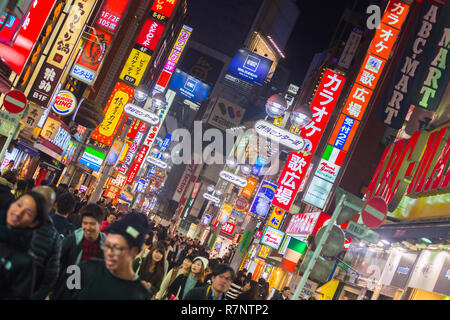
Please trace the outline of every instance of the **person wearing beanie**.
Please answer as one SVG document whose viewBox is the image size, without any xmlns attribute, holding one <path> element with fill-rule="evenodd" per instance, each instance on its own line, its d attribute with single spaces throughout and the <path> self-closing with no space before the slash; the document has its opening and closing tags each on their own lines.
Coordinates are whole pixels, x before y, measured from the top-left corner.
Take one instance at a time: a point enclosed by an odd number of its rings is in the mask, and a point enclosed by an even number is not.
<svg viewBox="0 0 450 320">
<path fill-rule="evenodd" d="M 189 275 L 179 275 L 168 289 L 168 295 L 169 299 L 174 300 L 178 300 L 184 298 L 189 291 L 194 288 L 201 287 L 204 285 L 205 275 L 205 270 L 208 264 L 208 259 L 199 256 L 199 257 L 194 258 Z"/>
<path fill-rule="evenodd" d="M 126 214 L 121 220 L 118 220 L 111 224 L 105 231 L 107 235 L 104 248 L 104 260 L 98 259 L 91 259 L 80 263 L 80 268 L 81 282 L 79 288 L 68 289 L 67 286 L 61 299 L 84 300 L 151 300 L 151 294 L 148 288 L 144 285 L 139 277 L 133 270 L 132 264 L 135 257 L 141 249 L 145 239 L 145 235 L 148 231 L 148 224 L 147 217 L 141 213 Z"/>
</svg>

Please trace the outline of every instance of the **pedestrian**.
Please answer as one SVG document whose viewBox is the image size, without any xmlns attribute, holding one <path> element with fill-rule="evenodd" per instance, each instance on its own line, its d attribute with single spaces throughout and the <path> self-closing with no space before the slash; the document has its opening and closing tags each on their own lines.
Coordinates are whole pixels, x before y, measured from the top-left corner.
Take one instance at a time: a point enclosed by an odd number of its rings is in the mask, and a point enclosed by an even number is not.
<svg viewBox="0 0 450 320">
<path fill-rule="evenodd" d="M 35 258 L 37 269 L 35 273 L 35 289 L 32 296 L 32 300 L 42 300 L 46 298 L 57 280 L 60 269 L 61 238 L 59 233 L 54 226 L 53 221 L 49 218 L 37 228 L 33 232 L 33 239 L 30 252 Z M 34 188 L 31 190 L 42 195 L 45 200 L 43 204 L 46 216 L 50 216 L 56 198 L 56 195 L 53 189 L 47 186 L 39 186 Z"/>
<path fill-rule="evenodd" d="M 15 199 L 19 198 L 21 195 L 25 193 L 27 188 L 27 184 L 26 180 L 20 179 L 22 180 L 18 180 L 17 183 L 16 187 L 14 191 L 14 195 Z"/>
<path fill-rule="evenodd" d="M 200 287 L 204 286 L 205 270 L 208 264 L 208 260 L 203 257 L 196 257 L 193 261 L 191 268 L 191 272 L 187 276 L 183 274 L 178 276 L 172 284 L 168 289 L 168 296 L 170 300 L 179 300 L 185 297 L 190 290 L 194 288 Z"/>
<path fill-rule="evenodd" d="M 14 202 L 15 198 L 12 192 L 17 179 L 16 177 L 17 173 L 14 169 L 12 170 L 8 170 L 3 173 L 0 178 L 0 208 L 4 208 L 6 209 Z"/>
<path fill-rule="evenodd" d="M 40 194 L 36 192 L 29 192 L 24 194 L 11 204 L 8 209 L 4 208 L 0 209 L 0 299 L 30 299 L 35 289 L 35 272 L 37 267 L 32 256 L 29 252 L 32 243 L 33 231 L 47 221 L 48 217 L 45 210 L 45 198 Z"/>
<path fill-rule="evenodd" d="M 226 295 L 229 300 L 234 300 L 242 293 L 242 289 L 245 285 L 245 274 L 243 270 L 239 270 L 236 275 L 235 279 L 231 285 Z"/>
<path fill-rule="evenodd" d="M 170 286 L 179 275 L 183 274 L 187 276 L 191 272 L 191 268 L 194 257 L 195 256 L 186 256 L 181 265 L 177 266 L 176 266 L 169 271 L 165 277 L 164 277 L 159 290 L 155 297 L 156 300 L 168 299 L 167 292 L 168 287 Z"/>
<path fill-rule="evenodd" d="M 1 174 L 3 177 L 3 174 L 10 170 L 12 170 L 14 166 L 15 162 L 14 160 L 10 160 L 6 166 L 2 169 Z"/>
<path fill-rule="evenodd" d="M 111 224 L 116 221 L 117 218 L 114 212 L 115 211 L 110 211 L 107 216 L 106 221 L 105 219 L 102 223 L 101 229 L 99 230 L 103 231 Z"/>
<path fill-rule="evenodd" d="M 160 241 L 156 246 L 153 247 L 145 257 L 135 259 L 132 265 L 133 269 L 136 273 L 142 280 L 142 281 L 150 291 L 153 297 L 159 291 L 162 281 L 164 277 L 164 265 L 165 247 Z M 129 214 L 132 215 L 137 215 L 135 214 Z"/>
<path fill-rule="evenodd" d="M 291 292 L 289 287 L 287 286 L 286 286 L 282 289 L 281 293 L 277 292 L 279 294 L 274 294 L 274 295 L 271 300 L 290 300 L 289 297 L 289 296 Z"/>
<path fill-rule="evenodd" d="M 215 266 L 212 272 L 211 285 L 191 289 L 185 296 L 182 300 L 226 300 L 226 294 L 234 278 L 234 271 L 229 265 L 225 264 L 219 264 Z"/>
<path fill-rule="evenodd" d="M 84 300 L 150 300 L 151 296 L 150 292 L 142 282 L 138 275 L 133 271 L 132 264 L 135 257 L 140 250 L 148 230 L 147 220 L 146 216 L 140 213 L 129 214 L 111 224 L 105 231 L 107 235 L 105 242 L 103 259 L 91 259 L 81 262 L 79 266 L 81 277 L 80 289 L 70 289 L 66 286 L 62 296 L 63 299 Z"/>
<path fill-rule="evenodd" d="M 59 195 L 56 202 L 56 211 L 50 216 L 53 222 L 55 227 L 60 234 L 64 237 L 68 236 L 76 230 L 75 226 L 70 222 L 68 218 L 70 214 L 74 211 L 76 202 L 74 197 L 70 192 L 66 192 Z"/>
<path fill-rule="evenodd" d="M 269 293 L 269 283 L 263 278 L 259 278 L 258 281 L 258 296 L 257 300 L 267 300 Z"/>
<path fill-rule="evenodd" d="M 61 266 L 60 272 L 54 292 L 51 296 L 52 299 L 59 299 L 65 286 L 68 276 L 67 267 L 78 264 L 82 261 L 92 258 L 103 258 L 103 253 L 106 236 L 104 233 L 100 232 L 100 228 L 104 213 L 102 208 L 95 204 L 88 204 L 80 210 L 81 220 L 81 228 L 74 230 L 76 231 L 63 239 L 61 251 L 61 258 L 60 262 Z"/>
<path fill-rule="evenodd" d="M 237 296 L 236 300 L 257 300 L 258 296 L 258 284 L 256 281 L 252 280 L 251 281 L 245 284 L 242 289 L 242 293 Z"/>
<path fill-rule="evenodd" d="M 252 280 L 253 276 L 254 275 L 250 272 L 249 271 L 246 275 L 245 283 L 251 282 L 249 281 Z"/>
</svg>

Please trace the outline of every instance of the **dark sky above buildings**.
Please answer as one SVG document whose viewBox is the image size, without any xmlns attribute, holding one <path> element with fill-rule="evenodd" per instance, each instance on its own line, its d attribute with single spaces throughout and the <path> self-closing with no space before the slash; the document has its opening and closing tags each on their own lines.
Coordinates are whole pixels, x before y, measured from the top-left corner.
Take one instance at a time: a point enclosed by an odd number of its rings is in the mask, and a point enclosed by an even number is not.
<svg viewBox="0 0 450 320">
<path fill-rule="evenodd" d="M 326 49 L 332 37 L 341 16 L 345 8 L 351 8 L 355 0 L 298 0 L 297 4 L 300 10 L 300 15 L 285 49 L 286 60 L 284 62 L 287 67 L 291 70 L 290 81 L 295 84 L 299 85 L 301 84 L 315 53 L 318 53 Z"/>
</svg>

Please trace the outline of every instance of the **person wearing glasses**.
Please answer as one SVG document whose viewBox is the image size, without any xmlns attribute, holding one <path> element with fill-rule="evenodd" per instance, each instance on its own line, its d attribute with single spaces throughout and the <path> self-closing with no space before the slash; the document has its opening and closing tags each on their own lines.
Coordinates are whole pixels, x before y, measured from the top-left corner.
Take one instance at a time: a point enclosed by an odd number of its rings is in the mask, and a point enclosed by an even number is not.
<svg viewBox="0 0 450 320">
<path fill-rule="evenodd" d="M 107 234 L 104 247 L 104 260 L 98 259 L 91 259 L 81 262 L 79 266 L 81 275 L 80 288 L 76 288 L 72 289 L 66 288 L 63 297 L 64 299 L 79 300 L 151 300 L 152 296 L 148 288 L 144 285 L 139 277 L 133 270 L 132 264 L 134 259 L 140 250 L 145 240 L 145 235 L 148 231 L 148 221 L 146 216 L 141 213 L 126 214 L 122 219 L 111 224 L 105 231 Z"/>
<path fill-rule="evenodd" d="M 99 258 L 103 259 L 103 253 L 106 236 L 100 229 L 104 216 L 104 211 L 99 205 L 91 203 L 81 209 L 80 213 L 81 221 L 81 227 L 77 229 L 71 234 L 63 239 L 62 244 L 60 262 L 60 272 L 55 286 L 53 292 L 50 296 L 51 299 L 59 299 L 60 294 L 62 293 L 66 286 L 67 279 L 70 275 L 67 271 L 68 266 L 77 265 L 82 261 L 92 258 Z"/>
<path fill-rule="evenodd" d="M 183 300 L 227 300 L 226 293 L 229 289 L 235 275 L 234 270 L 227 264 L 222 263 L 215 266 L 212 271 L 211 283 L 212 284 L 204 287 L 195 288 L 191 289 L 183 298 Z"/>
</svg>

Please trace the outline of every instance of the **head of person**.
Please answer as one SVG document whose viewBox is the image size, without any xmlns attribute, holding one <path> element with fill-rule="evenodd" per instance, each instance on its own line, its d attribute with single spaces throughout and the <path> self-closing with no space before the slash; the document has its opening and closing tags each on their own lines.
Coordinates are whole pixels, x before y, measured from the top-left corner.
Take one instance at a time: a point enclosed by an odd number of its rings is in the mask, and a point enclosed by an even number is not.
<svg viewBox="0 0 450 320">
<path fill-rule="evenodd" d="M 208 259 L 199 256 L 199 257 L 194 258 L 191 268 L 191 272 L 194 277 L 198 280 L 202 282 L 204 282 L 205 275 L 205 271 L 208 265 Z"/>
<path fill-rule="evenodd" d="M 144 242 L 145 236 L 148 230 L 147 221 L 146 217 L 141 214 L 129 214 L 122 218 L 109 225 L 105 232 L 107 235 L 105 242 L 104 257 L 106 266 L 110 272 L 115 273 L 119 270 L 125 270 L 131 266 L 133 260 L 141 249 Z"/>
<path fill-rule="evenodd" d="M 162 242 L 158 242 L 155 246 L 153 246 L 148 255 L 155 264 L 158 263 L 163 262 L 164 257 L 166 252 L 166 249 L 163 243 Z"/>
<path fill-rule="evenodd" d="M 49 184 L 48 180 L 44 180 L 46 179 L 42 180 L 40 184 L 41 186 L 45 186 L 49 185 Z"/>
<path fill-rule="evenodd" d="M 246 277 L 244 272 L 243 270 L 239 270 L 236 274 L 235 281 L 236 282 L 241 285 L 243 285 L 245 282 Z"/>
<path fill-rule="evenodd" d="M 211 282 L 211 286 L 214 292 L 219 295 L 226 293 L 229 289 L 234 278 L 234 270 L 227 264 L 222 264 L 222 263 L 215 266 L 212 272 Z"/>
<path fill-rule="evenodd" d="M 32 190 L 35 186 L 35 182 L 34 179 L 28 179 L 26 180 L 27 186 L 26 191 Z"/>
<path fill-rule="evenodd" d="M 258 295 L 258 284 L 255 280 L 251 280 L 247 283 L 246 283 L 242 290 L 244 292 L 249 292 L 251 300 L 252 299 L 256 299 L 256 298 Z"/>
<path fill-rule="evenodd" d="M 191 266 L 192 268 L 193 261 L 195 257 L 191 255 L 189 255 L 184 258 L 184 259 L 181 266 L 182 266 L 182 269 L 188 274 L 191 270 Z"/>
<path fill-rule="evenodd" d="M 91 203 L 83 207 L 80 211 L 81 223 L 81 227 L 84 232 L 84 236 L 87 240 L 91 242 L 96 241 L 99 236 L 102 223 L 104 216 L 104 211 L 99 205 Z"/>
<path fill-rule="evenodd" d="M 56 194 L 54 190 L 48 186 L 37 186 L 39 187 L 35 187 L 31 190 L 40 193 L 45 199 L 45 209 L 47 213 L 48 214 L 49 214 L 53 207 L 56 200 Z"/>
<path fill-rule="evenodd" d="M 12 168 L 14 166 L 15 162 L 14 160 L 10 160 L 7 166 L 8 168 Z"/>
<path fill-rule="evenodd" d="M 24 180 L 19 180 L 17 181 L 16 190 L 21 192 L 25 192 L 25 191 L 27 187 L 27 182 Z"/>
<path fill-rule="evenodd" d="M 48 221 L 48 214 L 45 208 L 46 199 L 39 193 L 31 191 L 24 194 L 11 204 L 7 211 L 6 218 L 6 225 L 8 229 L 15 228 L 26 228 L 33 229 L 38 227 L 47 221 Z"/>
<path fill-rule="evenodd" d="M 10 170 L 5 171 L 2 175 L 3 178 L 9 182 L 13 186 L 17 181 L 17 170 L 13 169 L 8 169 Z"/>
<path fill-rule="evenodd" d="M 164 244 L 161 242 L 157 242 L 152 248 L 145 259 L 143 261 L 139 272 L 140 276 L 144 271 L 152 270 L 152 273 L 149 279 L 149 283 L 158 279 L 162 279 L 164 275 L 164 259 L 166 250 Z"/>
<path fill-rule="evenodd" d="M 107 215 L 107 220 L 108 224 L 114 223 L 115 222 L 117 218 L 114 212 L 109 212 L 108 217 Z"/>
<path fill-rule="evenodd" d="M 57 206 L 57 212 L 63 216 L 67 216 L 71 214 L 74 210 L 76 205 L 74 196 L 71 193 L 67 192 L 63 192 L 58 198 L 56 202 Z"/>
<path fill-rule="evenodd" d="M 290 295 L 291 291 L 289 287 L 287 286 L 285 287 L 284 287 L 281 293 L 283 297 L 288 297 Z"/>
</svg>

